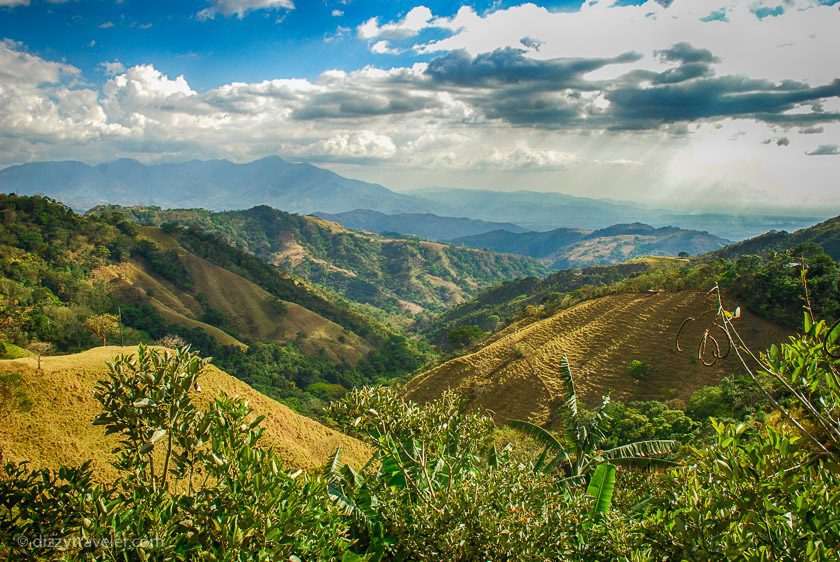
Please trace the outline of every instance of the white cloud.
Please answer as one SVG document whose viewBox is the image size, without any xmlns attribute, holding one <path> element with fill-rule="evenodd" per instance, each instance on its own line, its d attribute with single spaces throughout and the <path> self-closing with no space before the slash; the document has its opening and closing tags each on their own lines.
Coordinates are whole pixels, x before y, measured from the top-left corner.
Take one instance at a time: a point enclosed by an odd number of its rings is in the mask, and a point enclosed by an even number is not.
<svg viewBox="0 0 840 562">
<path fill-rule="evenodd" d="M 399 54 L 404 51 L 401 49 L 391 47 L 389 41 L 385 40 L 380 40 L 375 43 L 370 47 L 370 51 L 376 54 Z"/>
<path fill-rule="evenodd" d="M 106 75 L 110 76 L 114 76 L 122 73 L 127 69 L 118 59 L 113 61 L 105 61 L 101 62 L 98 66 Z"/>
<path fill-rule="evenodd" d="M 217 13 L 226 16 L 236 15 L 240 19 L 244 18 L 247 13 L 258 10 L 276 10 L 280 9 L 291 10 L 295 8 L 293 0 L 208 0 L 210 6 L 197 14 L 198 18 L 204 20 L 214 18 Z"/>
<path fill-rule="evenodd" d="M 29 0 L 0 0 L 0 7 L 6 7 L 27 6 L 30 4 Z"/>
<path fill-rule="evenodd" d="M 331 12 L 331 16 L 334 17 L 340 17 L 344 15 L 344 13 L 342 10 L 338 9 L 333 9 Z"/>
<path fill-rule="evenodd" d="M 115 24 L 111 21 L 107 21 L 97 26 L 100 29 L 109 29 L 115 27 Z"/>
<path fill-rule="evenodd" d="M 422 30 L 431 26 L 433 17 L 430 9 L 424 6 L 417 6 L 409 11 L 402 20 L 395 22 L 379 25 L 379 17 L 374 17 L 364 22 L 357 28 L 357 32 L 360 38 L 365 39 L 387 38 L 392 39 L 403 39 L 415 36 Z"/>
</svg>

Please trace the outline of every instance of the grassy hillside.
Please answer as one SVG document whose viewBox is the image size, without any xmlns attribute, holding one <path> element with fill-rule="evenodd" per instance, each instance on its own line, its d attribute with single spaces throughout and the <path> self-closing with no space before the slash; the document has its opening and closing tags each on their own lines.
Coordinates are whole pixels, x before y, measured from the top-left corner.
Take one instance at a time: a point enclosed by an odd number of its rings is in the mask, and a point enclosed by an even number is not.
<svg viewBox="0 0 840 562">
<path fill-rule="evenodd" d="M 231 373 L 271 396 L 310 412 L 353 386 L 388 380 L 414 370 L 421 364 L 425 353 L 411 340 L 337 296 L 291 276 L 208 233 L 176 228 L 139 227 L 112 213 L 82 216 L 54 201 L 38 197 L 0 196 L 0 341 L 25 346 L 35 341 L 50 342 L 58 352 L 79 351 L 101 343 L 102 337 L 111 342 L 153 342 L 167 335 L 177 335 Z M 85 325 L 96 317 L 112 324 L 98 337 Z"/>
<path fill-rule="evenodd" d="M 339 362 L 354 363 L 373 349 L 371 345 L 362 338 L 332 321 L 296 303 L 279 299 L 258 285 L 240 275 L 216 265 L 182 248 L 175 238 L 153 227 L 141 227 L 138 236 L 142 239 L 151 239 L 166 248 L 175 250 L 189 277 L 191 285 L 190 291 L 183 290 L 152 272 L 142 259 L 101 268 L 94 273 L 106 281 L 110 290 L 126 296 L 133 287 L 145 294 L 154 308 L 169 321 L 189 328 L 202 327 L 223 345 L 239 345 L 232 333 L 249 342 L 279 341 L 297 341 L 305 352 L 314 356 L 322 349 L 325 356 Z M 224 327 L 228 332 L 218 329 L 212 322 Z"/>
<path fill-rule="evenodd" d="M 687 333 L 684 341 L 692 342 L 692 351 L 680 354 L 674 348 L 675 336 L 683 320 L 689 316 L 696 316 L 709 307 L 704 292 L 683 291 L 671 293 L 628 293 L 589 300 L 541 320 L 511 325 L 473 352 L 449 361 L 412 379 L 405 388 L 408 398 L 424 402 L 437 398 L 447 389 L 453 389 L 466 398 L 471 406 L 480 406 L 491 410 L 497 422 L 513 419 L 530 419 L 542 423 L 549 422 L 562 400 L 563 393 L 559 370 L 560 357 L 567 353 L 573 367 L 579 396 L 590 406 L 606 394 L 621 400 L 686 399 L 699 387 L 717 382 L 736 368 L 732 358 L 712 368 L 704 367 L 693 355 L 702 332 L 698 324 Z M 785 331 L 746 312 L 739 322 L 744 337 L 759 349 L 784 337 Z M 632 360 L 643 361 L 649 368 L 649 374 L 640 381 L 631 376 L 627 367 Z"/>
<path fill-rule="evenodd" d="M 99 411 L 99 405 L 91 393 L 96 384 L 106 374 L 106 363 L 117 355 L 136 353 L 136 348 L 108 346 L 96 348 L 77 354 L 43 358 L 42 372 L 37 372 L 34 358 L 0 361 L 0 373 L 18 373 L 22 375 L 24 390 L 33 402 L 29 412 L 16 412 L 0 426 L 0 445 L 7 459 L 15 461 L 30 460 L 33 467 L 55 467 L 60 464 L 76 465 L 91 458 L 98 477 L 111 478 L 117 473 L 110 464 L 112 457 L 110 452 L 116 441 L 115 436 L 103 437 L 102 428 L 90 425 L 93 418 Z M 212 365 L 201 376 L 202 393 L 195 395 L 196 401 L 203 406 L 221 391 L 248 400 L 256 415 L 265 415 L 265 444 L 276 449 L 280 456 L 293 466 L 310 469 L 321 466 L 339 445 L 343 448 L 345 459 L 360 467 L 370 455 L 368 448 L 354 439 L 341 434 L 295 412 L 258 392 Z"/>
<path fill-rule="evenodd" d="M 451 348 L 455 343 L 450 341 L 450 334 L 457 329 L 472 326 L 487 332 L 493 332 L 507 325 L 514 320 L 541 310 L 552 310 L 565 305 L 569 299 L 575 299 L 574 294 L 584 288 L 606 286 L 631 276 L 636 276 L 664 269 L 668 270 L 677 269 L 688 264 L 687 260 L 671 258 L 648 258 L 632 260 L 626 263 L 610 266 L 598 266 L 575 270 L 566 270 L 555 272 L 545 277 L 528 277 L 501 283 L 482 292 L 472 299 L 420 325 L 419 328 L 431 342 L 444 348 Z"/>
<path fill-rule="evenodd" d="M 706 253 L 724 246 L 728 242 L 717 236 L 704 232 L 670 227 L 656 228 L 640 223 L 627 224 L 617 224 L 595 231 L 561 228 L 546 232 L 513 233 L 498 231 L 455 239 L 454 242 L 469 246 L 524 255 L 538 259 L 553 269 L 567 269 L 620 263 L 634 258 L 646 256 L 677 256 L 683 252 L 689 255 Z"/>
<path fill-rule="evenodd" d="M 384 237 L 347 230 L 339 225 L 314 216 L 300 216 L 261 206 L 249 210 L 213 213 L 202 210 L 162 210 L 154 208 L 100 208 L 95 212 L 118 212 L 141 224 L 159 225 L 169 223 L 201 228 L 204 232 L 217 234 L 237 247 L 302 278 L 335 291 L 351 301 L 372 305 L 393 314 L 414 314 L 424 311 L 439 311 L 466 300 L 483 287 L 502 280 L 542 273 L 544 269 L 533 260 L 520 256 L 505 255 L 420 240 Z"/>
</svg>

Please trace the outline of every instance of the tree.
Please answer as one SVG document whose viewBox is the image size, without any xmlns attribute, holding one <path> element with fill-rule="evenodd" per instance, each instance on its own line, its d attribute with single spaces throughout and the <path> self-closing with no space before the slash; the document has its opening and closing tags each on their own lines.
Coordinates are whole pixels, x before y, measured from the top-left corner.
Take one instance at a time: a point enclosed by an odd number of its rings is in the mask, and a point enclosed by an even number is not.
<svg viewBox="0 0 840 562">
<path fill-rule="evenodd" d="M 43 355 L 46 355 L 53 351 L 54 347 L 53 343 L 37 341 L 34 341 L 29 343 L 26 347 L 27 349 L 35 354 L 37 359 L 37 370 L 41 372 L 41 360 Z"/>
<path fill-rule="evenodd" d="M 685 259 L 689 257 L 691 255 L 686 251 L 680 251 L 677 255 L 677 257 Z"/>
<path fill-rule="evenodd" d="M 526 421 L 510 420 L 509 425 L 531 437 L 544 447 L 534 464 L 534 471 L 551 471 L 560 466 L 568 479 L 581 479 L 587 476 L 600 465 L 607 462 L 633 466 L 648 466 L 654 464 L 671 465 L 675 464 L 660 457 L 672 451 L 677 443 L 672 440 L 649 440 L 633 442 L 604 450 L 601 446 L 605 438 L 603 428 L 609 416 L 606 408 L 610 400 L 605 397 L 599 407 L 591 412 L 578 407 L 575 385 L 568 359 L 564 354 L 560 363 L 560 372 L 566 396 L 560 412 L 565 431 L 565 439 L 559 439 L 546 429 Z M 549 460 L 549 454 L 554 458 Z"/>
<path fill-rule="evenodd" d="M 85 320 L 85 326 L 99 338 L 101 339 L 103 347 L 106 345 L 106 340 L 107 336 L 115 332 L 119 329 L 119 322 L 117 316 L 110 314 L 103 314 L 91 317 Z"/>
</svg>

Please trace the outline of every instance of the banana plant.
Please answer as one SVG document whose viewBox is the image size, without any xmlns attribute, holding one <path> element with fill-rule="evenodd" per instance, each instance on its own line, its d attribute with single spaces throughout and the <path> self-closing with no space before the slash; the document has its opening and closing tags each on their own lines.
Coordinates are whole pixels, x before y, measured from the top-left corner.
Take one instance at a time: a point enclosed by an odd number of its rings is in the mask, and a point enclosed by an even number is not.
<svg viewBox="0 0 840 562">
<path fill-rule="evenodd" d="M 532 438 L 544 448 L 532 466 L 535 472 L 547 472 L 562 470 L 567 480 L 584 480 L 600 465 L 606 462 L 625 466 L 648 467 L 652 465 L 673 465 L 677 464 L 660 457 L 670 452 L 678 445 L 674 440 L 647 440 L 630 443 L 607 449 L 601 448 L 604 438 L 602 427 L 609 417 L 606 410 L 608 398 L 604 398 L 601 404 L 592 412 L 579 408 L 574 380 L 568 358 L 564 355 L 560 362 L 560 374 L 566 396 L 559 412 L 562 418 L 564 429 L 564 436 L 559 438 L 547 430 L 530 422 L 519 420 L 509 420 L 509 425 Z"/>
</svg>

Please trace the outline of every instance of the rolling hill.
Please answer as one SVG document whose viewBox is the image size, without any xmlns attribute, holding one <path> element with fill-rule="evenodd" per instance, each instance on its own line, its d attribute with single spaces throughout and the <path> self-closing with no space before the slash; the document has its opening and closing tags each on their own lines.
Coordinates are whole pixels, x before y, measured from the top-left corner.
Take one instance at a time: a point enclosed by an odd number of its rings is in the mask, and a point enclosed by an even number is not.
<svg viewBox="0 0 840 562">
<path fill-rule="evenodd" d="M 693 391 L 736 371 L 738 367 L 732 356 L 713 368 L 705 367 L 692 356 L 704 328 L 693 324 L 682 339 L 691 350 L 680 355 L 673 346 L 681 322 L 688 316 L 696 316 L 709 307 L 704 292 L 682 291 L 654 293 L 627 293 L 589 300 L 538 321 L 527 320 L 511 325 L 486 341 L 475 351 L 446 362 L 410 380 L 405 388 L 408 398 L 422 402 L 434 399 L 447 389 L 453 389 L 465 397 L 470 405 L 490 409 L 498 424 L 510 419 L 528 419 L 540 423 L 553 422 L 552 414 L 563 401 L 562 384 L 558 374 L 560 357 L 565 354 L 569 355 L 580 399 L 591 407 L 607 394 L 621 400 L 688 398 Z M 785 337 L 784 330 L 745 311 L 738 324 L 742 337 L 758 350 Z M 630 360 L 640 360 L 650 367 L 650 374 L 643 380 L 636 380 L 627 372 Z"/>
<path fill-rule="evenodd" d="M 348 212 L 333 214 L 319 212 L 314 215 L 338 223 L 347 228 L 355 230 L 370 231 L 378 233 L 394 233 L 425 238 L 438 241 L 447 242 L 460 237 L 476 235 L 498 230 L 515 233 L 526 232 L 521 226 L 508 222 L 491 222 L 461 217 L 447 217 L 426 213 L 386 214 L 366 209 L 358 209 Z"/>
<path fill-rule="evenodd" d="M 421 240 L 394 238 L 352 231 L 318 217 L 292 214 L 263 206 L 243 211 L 211 212 L 198 209 L 168 210 L 140 207 L 134 208 L 100 207 L 94 213 L 118 213 L 139 224 L 156 225 L 171 223 L 195 228 L 221 236 L 232 245 L 297 276 L 335 291 L 349 300 L 375 306 L 392 314 L 411 315 L 425 311 L 439 311 L 464 301 L 484 287 L 500 281 L 544 272 L 543 268 L 531 258 L 496 253 Z M 192 236 L 188 230 L 181 237 Z"/>
<path fill-rule="evenodd" d="M 92 392 L 96 384 L 106 373 L 106 363 L 119 354 L 136 354 L 136 347 L 98 347 L 78 354 L 43 358 L 41 373 L 36 370 L 35 359 L 0 360 L 0 373 L 18 373 L 22 375 L 23 387 L 33 404 L 29 412 L 14 412 L 0 427 L 0 446 L 7 460 L 31 462 L 32 467 L 56 467 L 60 464 L 77 465 L 91 458 L 97 477 L 111 480 L 117 473 L 111 465 L 111 450 L 116 443 L 115 436 L 104 436 L 102 428 L 90 425 L 93 418 L 100 411 Z M 222 391 L 232 396 L 240 396 L 249 402 L 256 415 L 265 415 L 263 445 L 273 447 L 285 461 L 295 467 L 311 469 L 321 466 L 339 445 L 343 448 L 343 456 L 356 466 L 362 466 L 370 454 L 368 448 L 361 443 L 296 413 L 210 364 L 201 377 L 202 393 L 194 396 L 198 404 L 204 405 Z"/>
<path fill-rule="evenodd" d="M 707 232 L 685 230 L 674 227 L 655 228 L 645 224 L 634 223 L 630 224 L 618 224 L 594 231 L 562 228 L 546 232 L 513 233 L 499 230 L 488 233 L 454 239 L 453 243 L 495 251 L 525 255 L 538 259 L 553 269 L 571 269 L 599 265 L 609 265 L 644 256 L 676 256 L 683 252 L 691 255 L 705 253 L 725 246 L 728 241 Z"/>
</svg>

